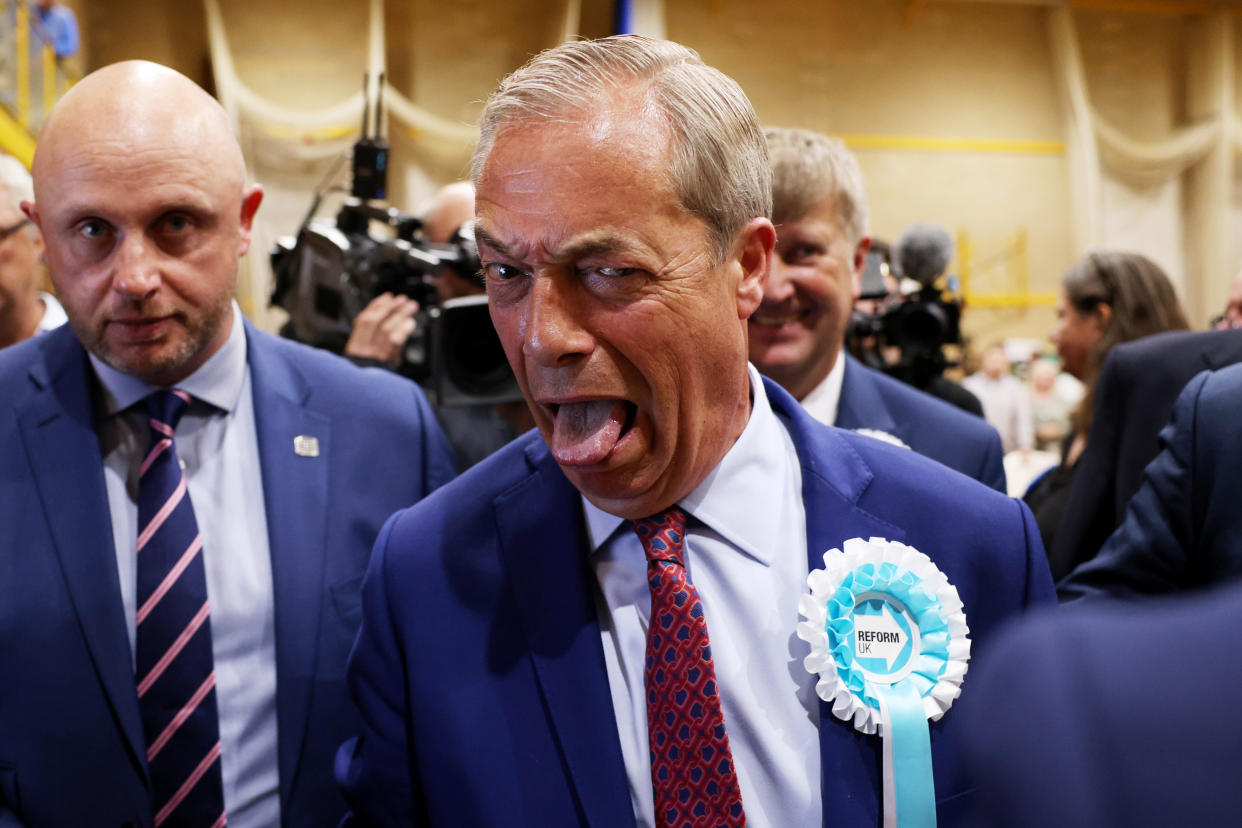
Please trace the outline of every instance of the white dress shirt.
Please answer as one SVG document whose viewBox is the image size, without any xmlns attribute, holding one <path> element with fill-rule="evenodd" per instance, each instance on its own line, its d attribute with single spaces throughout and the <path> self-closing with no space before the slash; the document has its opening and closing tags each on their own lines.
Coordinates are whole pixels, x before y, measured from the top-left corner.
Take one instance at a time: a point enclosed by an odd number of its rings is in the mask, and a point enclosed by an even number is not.
<svg viewBox="0 0 1242 828">
<path fill-rule="evenodd" d="M 839 353 L 832 368 L 827 376 L 800 401 L 803 408 L 816 420 L 827 425 L 835 425 L 838 413 L 840 397 L 842 391 L 846 360 L 843 353 Z"/>
<path fill-rule="evenodd" d="M 798 597 L 807 591 L 808 562 L 801 471 L 790 434 L 771 410 L 757 370 L 749 368 L 753 402 L 751 416 L 741 436 L 712 473 L 679 504 L 689 515 L 683 556 L 688 576 L 699 592 L 705 614 L 725 722 L 749 827 L 818 825 L 821 820 L 819 716 L 813 678 L 802 665 L 808 646 L 796 636 Z M 583 499 L 599 588 L 597 599 L 608 678 L 637 825 L 655 826 L 644 683 L 646 636 L 651 603 L 645 554 L 631 524 L 594 507 Z"/>
<path fill-rule="evenodd" d="M 54 329 L 67 322 L 67 316 L 62 306 L 55 297 L 48 293 L 39 290 L 38 296 L 44 308 L 44 312 L 36 327 L 35 333 L 39 334 Z"/>
<path fill-rule="evenodd" d="M 277 756 L 276 682 L 273 582 L 246 341 L 239 308 L 233 303 L 231 335 L 223 347 L 177 387 L 195 398 L 176 428 L 175 446 L 187 477 L 188 491 L 203 542 L 203 555 L 209 603 L 220 735 L 224 801 L 230 828 L 280 825 Z M 136 378 L 116 371 L 92 355 L 91 362 L 102 386 L 104 411 L 98 420 L 122 598 L 132 655 L 135 646 L 137 571 L 137 504 L 139 467 L 149 445 L 149 431 L 142 402 L 155 388 Z"/>
</svg>

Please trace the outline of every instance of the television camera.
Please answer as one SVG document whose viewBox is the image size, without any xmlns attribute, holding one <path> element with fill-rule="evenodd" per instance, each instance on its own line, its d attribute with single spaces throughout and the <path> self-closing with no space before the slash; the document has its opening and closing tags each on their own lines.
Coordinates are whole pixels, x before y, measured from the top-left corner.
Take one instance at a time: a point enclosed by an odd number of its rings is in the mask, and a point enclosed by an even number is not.
<svg viewBox="0 0 1242 828">
<path fill-rule="evenodd" d="M 846 338 L 847 349 L 860 361 L 923 390 L 954 363 L 945 355 L 945 346 L 961 345 L 960 319 L 961 307 L 954 295 L 956 278 L 943 275 L 953 255 L 953 241 L 947 230 L 934 224 L 916 224 L 906 230 L 892 247 L 892 274 L 898 281 L 898 289 L 890 290 L 883 279 L 888 265 L 881 252 L 869 252 L 860 298 L 874 301 L 875 311 L 869 314 L 855 309 Z"/>
<path fill-rule="evenodd" d="M 388 147 L 379 132 L 381 105 L 377 95 L 372 128 L 369 102 L 364 108 L 362 138 L 353 146 L 351 197 L 345 200 L 334 219 L 315 218 L 325 195 L 321 187 L 295 236 L 279 239 L 270 256 L 275 279 L 271 302 L 290 313 L 282 333 L 299 341 L 342 353 L 356 318 L 372 299 L 385 292 L 407 296 L 418 302 L 415 331 L 404 346 L 400 372 L 422 383 L 433 401 L 443 405 L 514 402 L 522 398 L 488 313 L 472 226 L 459 227 L 446 245 L 427 241 L 419 218 L 376 203 L 386 197 Z M 475 284 L 481 295 L 439 300 L 435 282 L 448 268 Z"/>
</svg>

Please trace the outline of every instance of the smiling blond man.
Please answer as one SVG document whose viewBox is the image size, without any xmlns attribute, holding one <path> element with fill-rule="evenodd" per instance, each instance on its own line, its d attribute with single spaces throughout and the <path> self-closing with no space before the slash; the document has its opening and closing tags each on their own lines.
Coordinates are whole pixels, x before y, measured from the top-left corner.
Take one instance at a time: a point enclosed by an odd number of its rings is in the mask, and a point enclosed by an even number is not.
<svg viewBox="0 0 1242 828">
<path fill-rule="evenodd" d="M 857 361 L 843 348 L 870 244 L 867 196 L 859 162 L 841 141 L 808 130 L 784 128 L 765 129 L 772 169 L 773 212 L 778 240 L 762 302 L 749 321 L 750 361 L 797 399 L 814 418 L 826 424 L 886 436 L 1002 492 L 1006 490 L 1002 446 L 997 431 L 984 421 Z"/>
</svg>

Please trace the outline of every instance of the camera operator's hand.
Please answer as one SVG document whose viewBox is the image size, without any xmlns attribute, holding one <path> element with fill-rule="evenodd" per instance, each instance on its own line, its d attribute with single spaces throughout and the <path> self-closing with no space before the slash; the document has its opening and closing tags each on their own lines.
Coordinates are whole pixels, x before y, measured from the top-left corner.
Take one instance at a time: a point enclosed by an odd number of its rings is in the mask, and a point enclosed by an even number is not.
<svg viewBox="0 0 1242 828">
<path fill-rule="evenodd" d="M 375 297 L 354 320 L 353 328 L 345 349 L 345 355 L 384 362 L 396 366 L 401 364 L 403 347 L 415 329 L 414 315 L 419 308 L 418 303 L 408 297 L 384 293 Z"/>
</svg>

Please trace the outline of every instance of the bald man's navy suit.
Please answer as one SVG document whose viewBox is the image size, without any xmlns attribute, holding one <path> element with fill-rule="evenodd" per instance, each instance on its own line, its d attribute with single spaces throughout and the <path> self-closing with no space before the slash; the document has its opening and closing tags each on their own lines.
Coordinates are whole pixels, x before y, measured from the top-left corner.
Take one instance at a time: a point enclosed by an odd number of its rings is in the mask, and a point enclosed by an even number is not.
<svg viewBox="0 0 1242 828">
<path fill-rule="evenodd" d="M 358 824 L 472 826 L 627 826 L 634 820 L 605 664 L 581 498 L 559 468 L 537 432 L 531 432 L 385 524 L 363 587 L 363 623 L 350 665 L 350 686 L 365 720 L 360 738 L 344 745 L 336 770 Z M 767 396 L 793 437 L 801 467 L 807 529 L 809 566 L 822 566 L 822 553 L 850 538 L 880 536 L 909 543 L 932 557 L 960 592 L 976 650 L 985 651 L 994 627 L 1031 604 L 1053 601 L 1053 588 L 1035 523 L 1024 505 L 911 451 L 817 423 L 775 383 L 765 381 Z M 860 734 L 819 704 L 824 825 L 873 828 L 880 823 L 880 740 Z M 960 738 L 952 712 L 931 728 L 941 826 L 953 825 L 958 809 L 969 800 L 969 785 L 950 785 L 949 777 L 960 762 Z"/>
<path fill-rule="evenodd" d="M 68 325 L 0 353 L 0 604 L 0 825 L 79 826 L 151 825 L 152 818 L 145 746 L 122 604 L 101 452 L 94 422 L 96 383 L 86 354 Z M 278 754 L 282 819 L 289 826 L 335 825 L 345 807 L 330 777 L 333 751 L 357 727 L 342 675 L 359 617 L 359 584 L 375 537 L 385 518 L 453 476 L 452 455 L 424 398 L 413 384 L 378 371 L 364 372 L 333 356 L 270 336 L 245 326 L 275 593 Z M 301 434 L 318 438 L 318 457 L 298 456 L 292 441 Z"/>
</svg>

